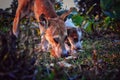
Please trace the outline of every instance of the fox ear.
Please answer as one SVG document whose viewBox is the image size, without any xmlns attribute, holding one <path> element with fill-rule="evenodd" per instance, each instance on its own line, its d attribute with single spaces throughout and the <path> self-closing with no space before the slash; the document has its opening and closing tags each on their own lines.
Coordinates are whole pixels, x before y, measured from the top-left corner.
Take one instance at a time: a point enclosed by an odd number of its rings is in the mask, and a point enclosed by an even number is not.
<svg viewBox="0 0 120 80">
<path fill-rule="evenodd" d="M 74 6 L 73 8 L 72 6 L 67 12 L 63 13 L 60 17 L 62 19 L 65 21 L 66 21 L 68 16 L 71 12 L 75 10 Z"/>
<path fill-rule="evenodd" d="M 46 19 L 44 14 L 41 14 L 39 18 L 40 22 L 39 23 L 43 26 L 45 26 L 46 22 L 47 24 L 47 19 Z"/>
</svg>

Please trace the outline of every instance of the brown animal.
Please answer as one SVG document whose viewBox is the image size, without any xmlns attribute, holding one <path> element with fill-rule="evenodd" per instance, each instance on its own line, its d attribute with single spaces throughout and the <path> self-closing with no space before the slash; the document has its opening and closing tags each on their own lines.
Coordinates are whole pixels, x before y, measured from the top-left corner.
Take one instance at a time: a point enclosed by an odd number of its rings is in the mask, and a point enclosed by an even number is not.
<svg viewBox="0 0 120 80">
<path fill-rule="evenodd" d="M 41 39 L 42 37 L 41 43 L 47 40 L 52 47 L 52 51 L 53 49 L 54 51 L 53 55 L 56 57 L 61 57 L 61 55 L 65 55 L 65 57 L 68 53 L 65 48 L 64 43 L 65 38 L 67 35 L 67 30 L 65 28 L 64 22 L 62 18 L 58 16 L 57 15 L 54 9 L 53 5 L 50 0 L 18 0 L 18 8 L 17 8 L 15 17 L 13 23 L 13 29 L 12 27 L 13 35 L 16 35 L 14 36 L 18 37 L 18 32 L 19 28 L 18 27 L 21 19 L 27 16 L 29 16 L 30 13 L 33 12 L 37 21 L 39 25 L 40 31 L 42 36 Z M 57 41 L 58 39 L 58 43 Z M 46 35 L 43 35 L 44 34 Z M 44 43 L 43 44 L 44 46 Z"/>
<path fill-rule="evenodd" d="M 13 24 L 13 33 L 17 38 L 18 36 L 18 31 L 19 29 L 18 28 L 20 20 L 25 17 L 30 15 L 31 12 L 34 12 L 35 17 L 38 23 L 39 22 L 40 22 L 39 18 L 41 14 L 43 14 L 47 17 L 45 18 L 53 18 L 57 17 L 57 15 L 55 11 L 51 2 L 49 1 L 51 0 L 18 0 L 18 7 L 16 11 L 16 13 Z M 39 23 L 40 30 L 42 34 L 42 29 L 44 28 L 40 27 L 40 25 Z"/>
<path fill-rule="evenodd" d="M 51 18 L 45 19 L 45 17 L 43 16 L 39 18 L 42 18 L 41 22 L 42 20 L 41 24 L 40 22 L 41 26 L 46 26 L 48 27 L 44 30 L 44 34 L 42 34 L 46 37 L 45 38 L 51 46 L 52 47 L 51 52 L 52 56 L 56 57 L 67 56 L 68 54 L 68 52 L 67 52 L 65 47 L 64 44 L 65 41 L 67 36 L 67 29 L 65 27 L 65 23 L 64 25 L 63 19 L 59 18 L 61 17 Z"/>
</svg>

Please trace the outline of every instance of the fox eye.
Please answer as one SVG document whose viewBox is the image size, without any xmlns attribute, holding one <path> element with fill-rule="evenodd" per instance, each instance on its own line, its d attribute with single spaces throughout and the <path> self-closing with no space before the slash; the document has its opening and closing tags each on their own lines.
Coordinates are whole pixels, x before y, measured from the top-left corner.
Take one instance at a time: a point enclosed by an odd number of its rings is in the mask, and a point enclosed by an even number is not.
<svg viewBox="0 0 120 80">
<path fill-rule="evenodd" d="M 74 42 L 78 42 L 78 38 L 74 38 Z"/>
<path fill-rule="evenodd" d="M 54 38 L 54 40 L 58 45 L 59 39 L 59 38 Z"/>
</svg>

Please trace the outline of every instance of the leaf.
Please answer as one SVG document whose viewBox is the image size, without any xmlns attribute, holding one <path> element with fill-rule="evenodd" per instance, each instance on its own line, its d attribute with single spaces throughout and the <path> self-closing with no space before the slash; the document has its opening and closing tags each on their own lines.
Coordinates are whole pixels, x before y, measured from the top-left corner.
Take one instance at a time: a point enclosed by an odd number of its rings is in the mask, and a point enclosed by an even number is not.
<svg viewBox="0 0 120 80">
<path fill-rule="evenodd" d="M 92 5 L 86 13 L 88 15 L 92 10 L 96 4 L 96 3 Z"/>
<path fill-rule="evenodd" d="M 87 21 L 83 28 L 84 28 L 86 32 L 91 33 L 92 31 L 92 22 L 88 21 Z"/>
<path fill-rule="evenodd" d="M 75 24 L 75 25 L 79 25 L 82 24 L 82 23 L 84 19 L 84 17 L 79 15 L 78 13 L 76 16 L 75 14 L 72 18 L 72 19 Z"/>
<path fill-rule="evenodd" d="M 106 17 L 105 19 L 105 23 L 109 23 L 110 21 L 110 17 Z"/>
<path fill-rule="evenodd" d="M 51 72 L 49 75 L 49 80 L 53 80 L 55 76 L 54 72 Z"/>
<path fill-rule="evenodd" d="M 106 25 L 105 27 L 108 27 L 111 22 L 111 18 L 110 17 L 106 17 L 104 20 L 104 21 Z"/>
</svg>

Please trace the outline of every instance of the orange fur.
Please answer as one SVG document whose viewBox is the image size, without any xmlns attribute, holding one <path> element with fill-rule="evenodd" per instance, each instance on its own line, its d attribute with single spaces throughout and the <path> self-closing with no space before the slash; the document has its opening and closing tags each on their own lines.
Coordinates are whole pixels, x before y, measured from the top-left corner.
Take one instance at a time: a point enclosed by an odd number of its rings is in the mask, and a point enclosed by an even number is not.
<svg viewBox="0 0 120 80">
<path fill-rule="evenodd" d="M 45 35 L 41 37 L 42 39 L 41 41 L 47 40 L 52 47 L 53 51 L 52 49 L 52 55 L 54 55 L 56 57 L 61 57 L 61 54 L 65 54 L 66 56 L 67 52 L 65 49 L 64 42 L 65 35 L 66 37 L 67 35 L 67 30 L 65 28 L 64 20 L 57 16 L 57 15 L 54 8 L 52 2 L 51 4 L 51 0 L 18 0 L 18 8 L 17 8 L 15 17 L 13 22 L 13 26 L 12 30 L 14 35 L 17 37 L 18 37 L 18 28 L 20 20 L 26 16 L 30 15 L 28 14 L 32 12 L 33 12 L 37 21 L 39 24 L 39 26 L 41 34 L 45 33 Z M 40 20 L 40 16 L 43 14 L 45 15 L 45 19 L 49 21 L 48 22 L 51 24 L 49 25 L 47 25 L 48 27 L 46 30 L 45 26 L 46 28 L 46 24 L 43 25 L 39 22 L 41 22 Z M 54 36 L 58 35 L 59 41 L 58 43 L 55 42 L 54 37 Z"/>
<path fill-rule="evenodd" d="M 49 19 L 49 21 L 48 21 L 50 24 L 48 28 L 46 29 L 45 33 L 45 37 L 48 41 L 50 45 L 51 43 L 51 45 L 54 50 L 50 51 L 53 53 L 50 53 L 56 57 L 61 57 L 62 52 L 60 52 L 64 50 L 61 50 L 66 48 L 65 47 L 64 44 L 65 38 L 67 35 L 67 29 L 65 27 L 63 20 L 62 20 L 58 17 L 55 19 Z M 55 36 L 59 36 L 56 38 L 59 38 L 59 42 L 57 44 L 54 39 Z M 56 49 L 61 49 L 59 52 L 59 50 L 58 50 Z"/>
<path fill-rule="evenodd" d="M 18 8 L 17 8 L 15 17 L 13 23 L 13 27 L 12 31 L 13 29 L 13 33 L 17 38 L 18 36 L 18 27 L 20 20 L 20 19 L 24 18 L 24 17 L 29 15 L 31 13 L 29 12 L 34 12 L 36 20 L 38 21 L 36 22 L 40 22 L 39 18 L 41 14 L 43 14 L 48 18 L 53 18 L 57 17 L 57 15 L 53 6 L 53 5 L 50 0 L 18 0 Z"/>
</svg>

